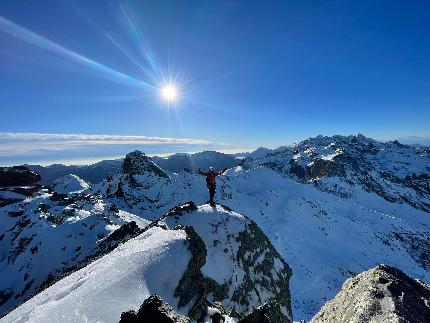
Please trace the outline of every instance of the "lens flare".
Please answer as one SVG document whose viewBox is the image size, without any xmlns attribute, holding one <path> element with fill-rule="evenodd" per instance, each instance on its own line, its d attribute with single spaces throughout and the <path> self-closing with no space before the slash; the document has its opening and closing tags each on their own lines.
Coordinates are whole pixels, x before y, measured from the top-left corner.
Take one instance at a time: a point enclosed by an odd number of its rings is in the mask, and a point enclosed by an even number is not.
<svg viewBox="0 0 430 323">
<path fill-rule="evenodd" d="M 109 67 L 87 57 L 64 47 L 38 34 L 16 24 L 0 16 L 0 30 L 16 38 L 24 41 L 32 45 L 51 52 L 85 66 L 97 72 L 99 76 L 109 80 L 125 84 L 130 86 L 151 88 L 151 85 L 143 81 Z"/>
<path fill-rule="evenodd" d="M 172 84 L 166 84 L 168 85 L 164 85 L 161 89 L 161 95 L 163 99 L 169 103 L 172 103 L 176 101 L 178 97 L 178 91 L 176 86 Z"/>
</svg>

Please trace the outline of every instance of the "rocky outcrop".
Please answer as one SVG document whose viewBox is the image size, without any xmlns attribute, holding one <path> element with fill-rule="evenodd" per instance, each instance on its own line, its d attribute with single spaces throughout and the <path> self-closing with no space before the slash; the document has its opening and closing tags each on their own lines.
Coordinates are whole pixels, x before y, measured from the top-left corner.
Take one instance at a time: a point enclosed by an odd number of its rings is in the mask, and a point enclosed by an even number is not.
<svg viewBox="0 0 430 323">
<path fill-rule="evenodd" d="M 188 316 L 194 320 L 201 320 L 205 317 L 208 304 L 220 303 L 231 316 L 241 318 L 255 308 L 269 301 L 276 303 L 282 318 L 281 322 L 292 322 L 291 299 L 289 288 L 289 280 L 292 273 L 290 267 L 274 248 L 266 236 L 253 221 L 242 215 L 236 213 L 227 207 L 219 205 L 214 206 L 204 205 L 198 207 L 191 201 L 172 209 L 159 221 L 172 229 L 180 225 L 185 226 L 189 243 L 188 248 L 193 256 L 176 290 L 174 296 L 179 298 L 178 308 L 189 307 Z"/>
<path fill-rule="evenodd" d="M 154 294 L 144 301 L 138 311 L 131 310 L 122 313 L 119 323 L 135 323 L 146 322 L 169 323 L 209 322 L 218 323 L 227 322 L 231 322 L 233 318 L 228 314 L 220 303 L 216 302 L 212 304 L 208 302 L 204 308 L 204 312 L 202 317 L 196 320 L 178 314 L 173 308 L 157 295 Z M 274 299 L 258 307 L 237 322 L 240 323 L 289 323 L 290 321 L 286 320 L 278 303 Z"/>
<path fill-rule="evenodd" d="M 311 321 L 311 323 L 348 322 L 352 323 L 367 322 L 381 323 L 386 322 L 430 322 L 430 286 L 420 281 L 412 279 L 396 268 L 385 265 L 380 265 L 347 280 L 335 298 L 324 305 Z"/>
<path fill-rule="evenodd" d="M 250 314 L 246 315 L 243 319 L 239 320 L 238 323 L 282 323 L 286 322 L 285 317 L 281 310 L 281 308 L 277 302 L 277 301 L 272 300 L 257 308 L 253 310 Z"/>
<path fill-rule="evenodd" d="M 40 176 L 36 173 L 22 166 L 14 166 L 12 167 L 0 167 L 0 207 L 1 207 L 19 202 L 30 196 L 34 193 L 40 188 L 38 184 L 40 180 Z"/>
<path fill-rule="evenodd" d="M 178 314 L 173 310 L 173 308 L 163 301 L 158 295 L 152 295 L 145 300 L 138 311 L 136 312 L 132 310 L 125 312 L 121 313 L 120 323 L 139 323 L 143 322 L 172 323 L 188 323 L 191 321 L 189 319 Z"/>
<path fill-rule="evenodd" d="M 15 166 L 11 167 L 0 167 L 0 187 L 17 186 L 33 186 L 37 185 L 40 180 L 40 176 L 36 173 L 23 166 Z"/>
<path fill-rule="evenodd" d="M 137 150 L 127 154 L 124 160 L 122 165 L 122 169 L 123 173 L 130 175 L 143 175 L 146 173 L 152 173 L 160 177 L 168 178 L 168 175 L 158 166 L 154 163 L 150 157 L 146 156 L 143 152 Z"/>
</svg>

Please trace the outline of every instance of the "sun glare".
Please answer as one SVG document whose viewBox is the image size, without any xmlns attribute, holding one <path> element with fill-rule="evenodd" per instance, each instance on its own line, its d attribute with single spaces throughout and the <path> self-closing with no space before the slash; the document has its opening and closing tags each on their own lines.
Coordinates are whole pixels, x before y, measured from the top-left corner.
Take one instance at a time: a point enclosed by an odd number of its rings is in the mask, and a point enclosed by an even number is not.
<svg viewBox="0 0 430 323">
<path fill-rule="evenodd" d="M 172 85 L 173 84 L 169 84 L 164 86 L 163 86 L 161 90 L 161 95 L 163 99 L 169 103 L 176 101 L 176 100 L 178 96 L 178 92 L 176 86 Z"/>
</svg>

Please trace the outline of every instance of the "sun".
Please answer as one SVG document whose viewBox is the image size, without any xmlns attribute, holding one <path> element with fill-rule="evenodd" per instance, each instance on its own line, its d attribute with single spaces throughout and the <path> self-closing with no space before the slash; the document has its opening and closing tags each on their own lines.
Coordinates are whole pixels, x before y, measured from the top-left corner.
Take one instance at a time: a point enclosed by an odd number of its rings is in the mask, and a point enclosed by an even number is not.
<svg viewBox="0 0 430 323">
<path fill-rule="evenodd" d="M 161 96 L 163 99 L 169 103 L 172 103 L 177 100 L 178 96 L 178 90 L 176 86 L 172 84 L 167 84 L 162 87 L 160 93 L 161 91 Z"/>
</svg>

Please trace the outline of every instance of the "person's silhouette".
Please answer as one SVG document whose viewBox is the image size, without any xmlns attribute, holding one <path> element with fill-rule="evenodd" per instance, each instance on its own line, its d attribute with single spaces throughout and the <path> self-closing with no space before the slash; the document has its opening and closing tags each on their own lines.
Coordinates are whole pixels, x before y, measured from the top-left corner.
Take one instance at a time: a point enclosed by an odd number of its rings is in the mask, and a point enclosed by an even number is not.
<svg viewBox="0 0 430 323">
<path fill-rule="evenodd" d="M 226 168 L 224 169 L 220 172 L 215 172 L 212 167 L 209 167 L 209 171 L 207 172 L 202 172 L 199 168 L 198 172 L 200 173 L 198 174 L 206 177 L 206 181 L 210 197 L 209 202 L 211 205 L 215 205 L 214 198 L 216 191 L 216 177 L 221 175 L 228 169 Z"/>
</svg>

